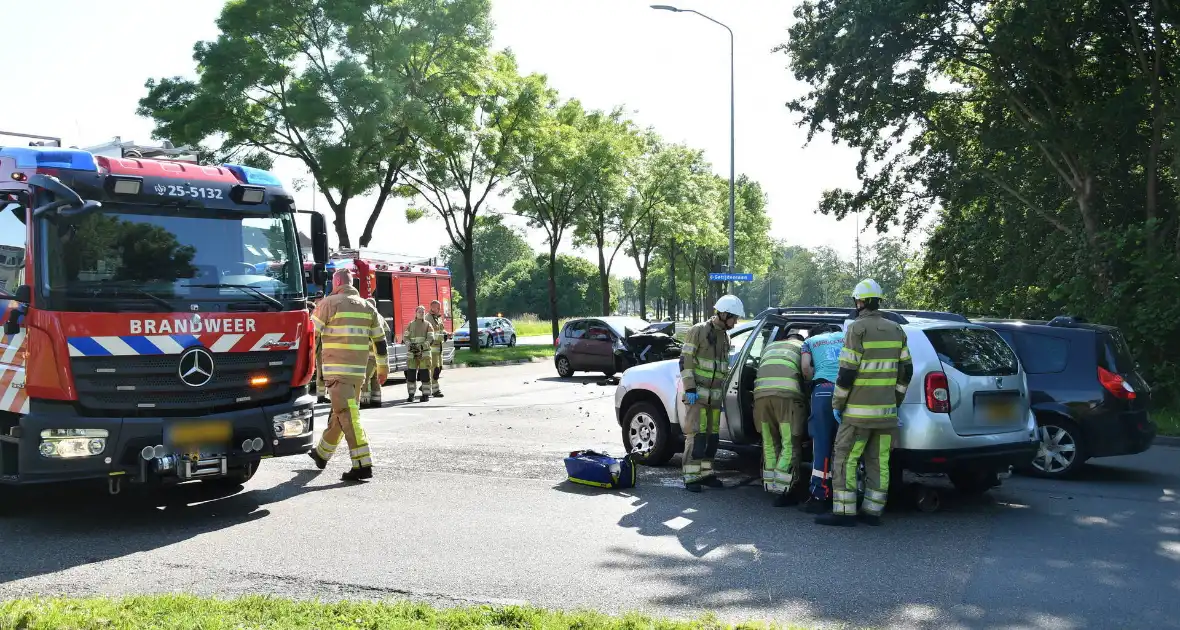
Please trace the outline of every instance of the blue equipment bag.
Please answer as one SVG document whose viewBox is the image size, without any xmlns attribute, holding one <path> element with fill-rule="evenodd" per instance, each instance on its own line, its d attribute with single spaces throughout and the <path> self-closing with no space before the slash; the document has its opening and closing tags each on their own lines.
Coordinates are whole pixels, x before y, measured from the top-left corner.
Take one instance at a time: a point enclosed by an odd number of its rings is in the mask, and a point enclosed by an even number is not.
<svg viewBox="0 0 1180 630">
<path fill-rule="evenodd" d="M 632 488 L 636 482 L 636 465 L 634 461 L 635 454 L 629 454 L 621 459 L 590 450 L 572 452 L 564 461 L 569 482 L 609 489 Z"/>
</svg>

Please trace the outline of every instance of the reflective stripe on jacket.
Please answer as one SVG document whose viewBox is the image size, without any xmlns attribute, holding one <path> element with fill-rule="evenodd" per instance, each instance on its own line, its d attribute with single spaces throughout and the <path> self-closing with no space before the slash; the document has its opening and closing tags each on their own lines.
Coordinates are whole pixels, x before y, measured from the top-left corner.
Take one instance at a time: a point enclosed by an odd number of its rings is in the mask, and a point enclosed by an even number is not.
<svg viewBox="0 0 1180 630">
<path fill-rule="evenodd" d="M 681 375 L 685 390 L 695 389 L 698 395 L 698 403 L 710 408 L 718 409 L 722 406 L 724 381 L 729 370 L 728 360 L 731 344 L 728 332 L 713 318 L 709 320 L 692 326 L 687 333 L 681 349 L 680 361 Z"/>
<path fill-rule="evenodd" d="M 766 346 L 761 357 L 754 386 L 754 399 L 772 396 L 803 399 L 800 368 L 802 340 L 791 339 L 783 341 L 776 341 Z"/>
<path fill-rule="evenodd" d="M 898 402 L 904 395 L 909 383 L 906 375 L 910 373 L 911 360 L 904 331 L 899 325 L 882 317 L 878 311 L 865 311 L 848 327 L 845 337 L 845 344 L 840 356 L 840 374 L 833 396 L 833 408 L 842 411 L 844 422 L 853 426 L 868 428 L 889 428 L 897 426 Z"/>
<path fill-rule="evenodd" d="M 359 292 L 353 286 L 341 286 L 319 301 L 312 316 L 312 321 L 320 343 L 324 379 L 342 378 L 360 383 L 365 378 L 372 342 L 384 339 L 384 332 L 380 323 L 381 317 L 371 305 L 359 296 Z"/>
</svg>

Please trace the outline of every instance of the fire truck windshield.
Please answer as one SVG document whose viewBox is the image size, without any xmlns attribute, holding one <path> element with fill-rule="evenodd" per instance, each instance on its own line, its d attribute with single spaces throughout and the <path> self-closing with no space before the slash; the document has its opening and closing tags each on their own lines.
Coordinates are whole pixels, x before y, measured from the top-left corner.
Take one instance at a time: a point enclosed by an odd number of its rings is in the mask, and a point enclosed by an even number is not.
<svg viewBox="0 0 1180 630">
<path fill-rule="evenodd" d="M 42 244 L 41 263 L 47 271 L 39 280 L 53 310 L 82 311 L 122 310 L 143 305 L 158 310 L 176 300 L 178 309 L 189 310 L 185 304 L 207 302 L 254 302 L 263 305 L 303 296 L 302 262 L 291 212 L 243 213 L 195 208 L 144 206 L 104 203 L 101 210 L 86 214 L 46 218 L 39 222 L 37 240 Z"/>
</svg>

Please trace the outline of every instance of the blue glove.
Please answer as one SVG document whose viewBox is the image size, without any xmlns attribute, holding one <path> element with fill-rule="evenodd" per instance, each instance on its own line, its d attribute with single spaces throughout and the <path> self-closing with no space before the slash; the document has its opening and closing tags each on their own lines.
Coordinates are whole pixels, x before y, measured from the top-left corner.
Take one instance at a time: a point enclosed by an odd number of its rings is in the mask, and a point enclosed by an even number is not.
<svg viewBox="0 0 1180 630">
<path fill-rule="evenodd" d="M 686 392 L 685 396 L 685 400 L 688 405 L 695 405 L 697 402 L 699 397 L 696 391 L 692 391 L 690 392 Z"/>
<path fill-rule="evenodd" d="M 842 412 L 838 410 L 833 410 L 833 414 L 835 419 L 838 424 L 842 424 Z"/>
</svg>

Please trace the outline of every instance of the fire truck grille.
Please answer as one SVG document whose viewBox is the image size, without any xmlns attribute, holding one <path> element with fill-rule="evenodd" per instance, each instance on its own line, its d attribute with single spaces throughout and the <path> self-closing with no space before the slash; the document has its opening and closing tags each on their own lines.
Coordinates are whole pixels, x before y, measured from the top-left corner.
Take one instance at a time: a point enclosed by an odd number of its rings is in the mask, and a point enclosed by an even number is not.
<svg viewBox="0 0 1180 630">
<path fill-rule="evenodd" d="M 212 378 L 199 388 L 186 385 L 180 378 L 180 357 L 176 355 L 135 356 L 72 357 L 71 362 L 80 406 L 90 413 L 121 416 L 179 416 L 225 412 L 277 401 L 288 395 L 297 357 L 297 352 L 213 353 L 214 366 Z M 268 379 L 265 383 L 251 384 L 251 380 L 262 377 Z"/>
</svg>

